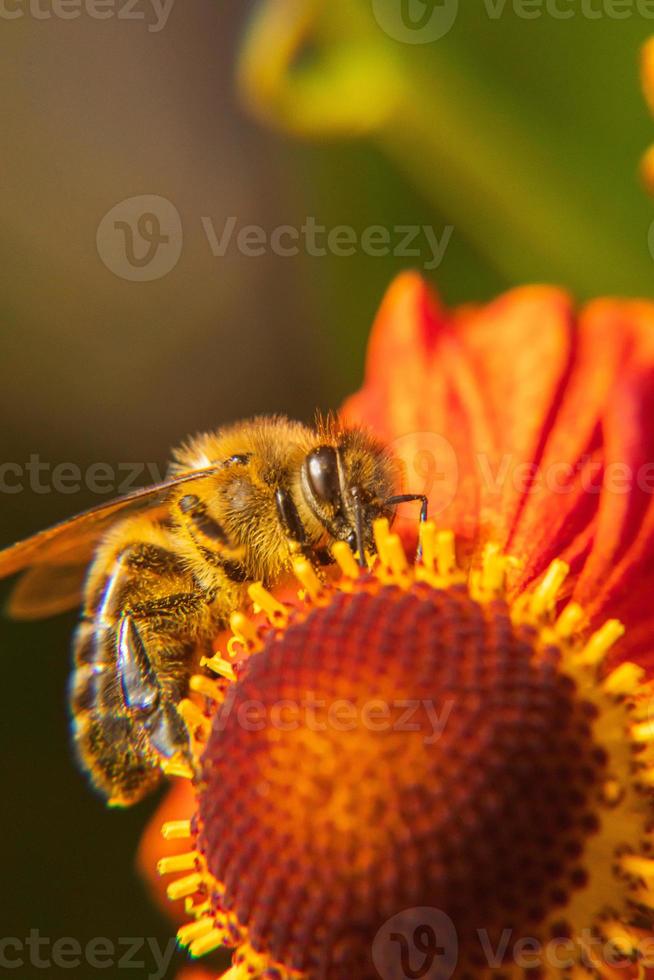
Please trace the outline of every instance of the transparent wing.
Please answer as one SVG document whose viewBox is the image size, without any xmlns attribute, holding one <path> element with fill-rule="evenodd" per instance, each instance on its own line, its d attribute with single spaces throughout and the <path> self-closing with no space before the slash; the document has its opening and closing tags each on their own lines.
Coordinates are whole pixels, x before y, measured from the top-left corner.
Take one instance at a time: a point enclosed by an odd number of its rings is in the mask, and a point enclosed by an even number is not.
<svg viewBox="0 0 654 980">
<path fill-rule="evenodd" d="M 78 605 L 86 568 L 101 537 L 116 520 L 135 512 L 146 512 L 156 519 L 164 519 L 168 512 L 168 499 L 172 488 L 204 479 L 218 470 L 220 465 L 213 466 L 177 475 L 161 483 L 135 490 L 124 496 L 99 505 L 0 551 L 0 579 L 23 572 L 9 600 L 7 611 L 13 618 L 40 618 L 61 612 Z"/>
</svg>

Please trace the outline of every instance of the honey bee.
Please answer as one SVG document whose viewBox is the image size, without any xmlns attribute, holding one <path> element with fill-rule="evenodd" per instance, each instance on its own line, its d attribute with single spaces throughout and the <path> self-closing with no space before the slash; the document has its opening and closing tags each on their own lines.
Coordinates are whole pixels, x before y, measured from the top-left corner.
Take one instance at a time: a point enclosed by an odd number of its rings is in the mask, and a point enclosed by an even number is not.
<svg viewBox="0 0 654 980">
<path fill-rule="evenodd" d="M 95 787 L 111 805 L 131 805 L 152 790 L 172 761 L 189 759 L 188 733 L 175 707 L 186 694 L 190 675 L 198 670 L 201 655 L 211 656 L 212 641 L 246 599 L 247 585 L 256 580 L 273 587 L 288 573 L 293 555 L 302 554 L 317 568 L 332 561 L 330 547 L 335 541 L 347 541 L 362 565 L 374 549 L 372 522 L 382 515 L 391 518 L 397 502 L 421 498 L 424 518 L 427 499 L 413 495 L 393 495 L 395 467 L 387 450 L 363 430 L 341 425 L 331 417 L 311 427 L 276 416 L 256 418 L 198 436 L 176 451 L 167 480 L 92 509 L 0 552 L 0 578 L 23 571 L 10 597 L 8 611 L 16 619 L 48 616 L 82 603 L 82 616 L 74 638 L 70 699 L 76 755 Z"/>
</svg>

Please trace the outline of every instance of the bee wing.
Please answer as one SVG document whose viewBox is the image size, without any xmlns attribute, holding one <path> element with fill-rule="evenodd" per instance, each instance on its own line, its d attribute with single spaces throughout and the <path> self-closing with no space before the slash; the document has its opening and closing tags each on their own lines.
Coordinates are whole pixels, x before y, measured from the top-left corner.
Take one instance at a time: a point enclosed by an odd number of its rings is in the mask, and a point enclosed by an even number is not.
<svg viewBox="0 0 654 980">
<path fill-rule="evenodd" d="M 88 563 L 74 563 L 70 564 L 48 564 L 36 565 L 23 573 L 11 593 L 5 608 L 6 613 L 13 619 L 24 620 L 43 618 L 56 615 L 74 607 L 80 603 Z"/>
<path fill-rule="evenodd" d="M 23 572 L 9 600 L 7 610 L 10 616 L 21 619 L 40 618 L 61 612 L 78 604 L 87 566 L 92 557 L 98 541 L 109 527 L 118 519 L 136 511 L 146 511 L 156 519 L 167 517 L 169 491 L 178 485 L 204 479 L 221 467 L 215 465 L 177 475 L 161 483 L 138 489 L 124 496 L 99 505 L 0 551 L 0 579 Z"/>
</svg>

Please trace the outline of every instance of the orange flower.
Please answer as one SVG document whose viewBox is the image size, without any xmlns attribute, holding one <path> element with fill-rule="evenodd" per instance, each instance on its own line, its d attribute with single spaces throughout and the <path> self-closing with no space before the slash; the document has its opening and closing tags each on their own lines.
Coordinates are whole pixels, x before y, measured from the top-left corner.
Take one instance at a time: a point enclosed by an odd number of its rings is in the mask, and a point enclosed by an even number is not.
<svg viewBox="0 0 654 980">
<path fill-rule="evenodd" d="M 414 447 L 410 438 L 401 440 L 409 474 L 425 435 L 435 434 L 450 443 L 454 452 L 437 461 L 443 469 L 453 459 L 458 473 L 442 472 L 430 495 L 430 513 L 478 551 L 490 540 L 521 562 L 510 575 L 510 597 L 515 598 L 558 556 L 571 564 L 566 590 L 587 609 L 595 622 L 614 615 L 628 627 L 618 655 L 652 666 L 654 609 L 647 600 L 654 578 L 654 309 L 650 302 L 597 300 L 577 316 L 568 297 L 558 289 L 539 286 L 515 289 L 485 307 L 446 312 L 420 276 L 405 273 L 390 287 L 372 331 L 364 387 L 344 404 L 344 419 L 369 425 L 391 444 L 407 434 L 419 433 Z"/>
<path fill-rule="evenodd" d="M 339 574 L 323 582 L 302 558 L 293 562 L 303 598 L 288 605 L 258 586 L 250 591 L 256 613 L 233 619 L 234 636 L 209 663 L 218 680 L 198 679 L 180 710 L 190 730 L 199 770 L 191 790 L 175 786 L 162 814 L 166 838 L 187 841 L 164 857 L 152 828 L 141 851 L 141 867 L 179 875 L 167 887 L 168 898 L 184 902 L 190 918 L 179 937 L 198 956 L 223 944 L 236 947 L 229 980 L 342 978 L 582 976 L 625 977 L 654 965 L 654 861 L 653 857 L 654 716 L 651 711 L 651 603 L 654 466 L 654 307 L 639 302 L 597 301 L 576 317 L 565 294 L 542 286 L 515 290 L 486 307 L 446 312 L 418 275 L 404 274 L 390 287 L 372 332 L 364 387 L 343 406 L 343 421 L 369 426 L 396 450 L 406 490 L 429 494 L 430 520 L 420 526 L 420 558 L 411 562 L 416 536 L 403 510 L 393 534 L 383 520 L 375 528 L 378 558 L 370 571 L 360 571 L 345 543 L 333 549 Z"/>
</svg>

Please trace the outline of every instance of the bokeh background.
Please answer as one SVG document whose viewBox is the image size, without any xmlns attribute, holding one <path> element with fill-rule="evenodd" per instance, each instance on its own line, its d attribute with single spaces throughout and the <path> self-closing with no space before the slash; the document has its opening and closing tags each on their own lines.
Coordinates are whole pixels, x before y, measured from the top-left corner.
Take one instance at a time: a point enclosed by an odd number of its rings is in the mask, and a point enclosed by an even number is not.
<svg viewBox="0 0 654 980">
<path fill-rule="evenodd" d="M 483 301 L 504 288 L 526 281 L 555 281 L 569 288 L 579 300 L 603 293 L 654 294 L 654 266 L 649 243 L 654 211 L 637 178 L 638 160 L 654 133 L 638 84 L 638 52 L 654 27 L 645 3 L 612 4 L 609 0 L 549 0 L 540 8 L 480 0 L 431 2 L 388 0 L 273 0 L 268 4 L 206 0 L 175 0 L 160 30 L 151 0 L 139 0 L 129 20 L 120 14 L 126 0 L 115 0 L 112 16 L 100 21 L 80 5 L 80 16 L 64 20 L 47 0 L 7 0 L 0 15 L 0 117 L 2 124 L 0 199 L 0 408 L 2 440 L 0 462 L 24 466 L 35 453 L 43 463 L 165 463 L 170 447 L 191 433 L 259 412 L 282 411 L 309 421 L 316 407 L 336 407 L 361 379 L 367 333 L 377 304 L 392 275 L 408 266 L 423 267 L 432 257 L 421 234 L 418 255 L 317 255 L 243 254 L 233 244 L 222 258 L 212 255 L 201 219 L 210 217 L 218 234 L 230 215 L 241 225 L 300 227 L 310 217 L 324 227 L 385 228 L 397 244 L 396 225 L 430 226 L 439 239 L 450 229 L 442 262 L 426 272 L 449 303 Z M 151 903 L 134 869 L 134 850 L 156 799 L 127 812 L 108 811 L 89 791 L 70 758 L 66 699 L 72 615 L 28 626 L 2 620 L 0 937 L 26 937 L 33 928 L 47 938 L 155 936 L 164 946 L 172 927 Z M 180 216 L 184 239 L 179 260 L 167 274 L 150 281 L 130 281 L 108 268 L 96 236 L 104 215 L 123 200 L 153 194 L 170 201 Z M 36 492 L 26 475 L 21 493 L 0 492 L 0 545 L 99 502 L 90 490 Z M 443 36 L 414 43 L 436 7 L 454 16 Z M 26 963 L 14 976 L 90 976 L 91 968 L 40 970 Z M 111 967 L 103 976 L 125 976 L 127 970 Z"/>
</svg>

